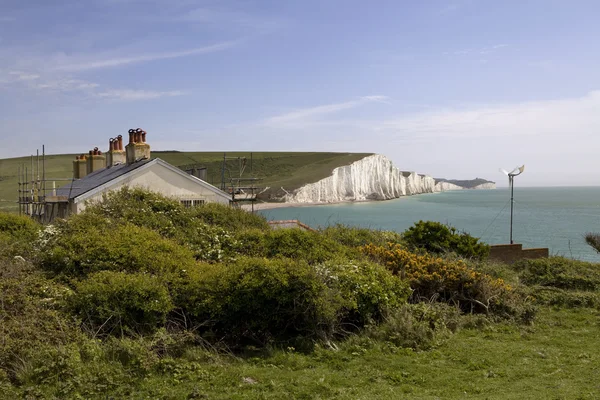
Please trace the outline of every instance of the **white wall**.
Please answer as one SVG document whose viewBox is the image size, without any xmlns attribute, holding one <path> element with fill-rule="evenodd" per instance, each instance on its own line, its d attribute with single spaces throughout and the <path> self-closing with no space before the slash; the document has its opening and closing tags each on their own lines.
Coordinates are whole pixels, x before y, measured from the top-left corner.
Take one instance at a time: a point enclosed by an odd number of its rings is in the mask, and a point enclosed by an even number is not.
<svg viewBox="0 0 600 400">
<path fill-rule="evenodd" d="M 229 200 L 215 193 L 216 188 L 213 189 L 206 187 L 207 183 L 194 181 L 171 170 L 157 163 L 146 168 L 142 167 L 137 170 L 132 171 L 128 177 L 107 187 L 103 190 L 83 199 L 83 198 L 76 199 L 75 208 L 77 213 L 81 212 L 85 207 L 85 201 L 97 201 L 102 199 L 102 194 L 119 189 L 125 186 L 142 188 L 159 193 L 165 196 L 175 198 L 179 200 L 190 199 L 197 199 L 215 203 L 229 204 Z"/>
</svg>

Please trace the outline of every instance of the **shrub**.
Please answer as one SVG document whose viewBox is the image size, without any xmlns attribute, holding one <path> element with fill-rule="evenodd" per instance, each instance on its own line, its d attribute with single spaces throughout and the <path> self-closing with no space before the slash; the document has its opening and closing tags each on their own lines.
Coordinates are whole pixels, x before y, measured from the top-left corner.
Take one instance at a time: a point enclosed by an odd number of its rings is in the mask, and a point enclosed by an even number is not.
<svg viewBox="0 0 600 400">
<path fill-rule="evenodd" d="M 139 188 L 131 189 L 125 187 L 118 191 L 112 192 L 104 196 L 102 201 L 91 205 L 86 208 L 85 213 L 94 216 L 120 223 L 126 222 L 158 232 L 159 234 L 191 249 L 198 260 L 209 261 L 218 261 L 231 258 L 235 255 L 237 243 L 229 231 L 245 225 L 264 228 L 269 226 L 263 217 L 251 214 L 242 210 L 216 204 L 208 204 L 200 207 L 187 209 L 177 201 Z"/>
<path fill-rule="evenodd" d="M 237 244 L 237 250 L 238 254 L 253 257 L 263 257 L 267 255 L 267 237 L 270 233 L 259 229 L 244 229 L 236 232 L 235 237 Z"/>
<path fill-rule="evenodd" d="M 217 226 L 230 231 L 245 229 L 252 229 L 269 230 L 270 228 L 266 220 L 262 215 L 249 212 L 240 208 L 214 203 L 207 203 L 201 206 L 189 209 L 188 213 L 191 217 L 196 218 L 208 224 Z"/>
<path fill-rule="evenodd" d="M 416 304 L 406 304 L 388 316 L 382 324 L 369 327 L 364 334 L 371 338 L 383 342 L 389 343 L 397 347 L 425 350 L 440 345 L 454 333 L 461 325 L 460 316 L 460 311 L 455 307 L 441 303 L 420 303 Z"/>
<path fill-rule="evenodd" d="M 586 233 L 585 236 L 585 240 L 588 245 L 593 248 L 596 252 L 600 253 L 600 234 L 596 233 Z"/>
<path fill-rule="evenodd" d="M 176 305 L 198 325 L 203 325 L 228 343 L 234 346 L 251 343 L 263 345 L 272 341 L 284 341 L 299 338 L 313 339 L 329 335 L 335 326 L 340 301 L 319 278 L 315 270 L 305 262 L 288 260 L 270 260 L 255 258 L 241 258 L 234 263 L 206 265 L 190 270 L 174 290 L 176 294 Z"/>
<path fill-rule="evenodd" d="M 40 225 L 30 218 L 26 216 L 22 216 L 0 212 L 0 257 L 8 257 L 21 256 L 28 257 L 33 250 L 33 244 L 37 238 L 40 229 Z"/>
<path fill-rule="evenodd" d="M 537 285 L 549 287 L 553 287 L 570 290 L 600 290 L 600 265 L 596 264 L 559 257 L 546 258 L 530 260 L 521 260 L 514 264 L 513 268 L 519 271 L 522 282 L 529 285 Z"/>
<path fill-rule="evenodd" d="M 379 321 L 391 310 L 397 308 L 406 302 L 411 293 L 410 289 L 406 283 L 394 276 L 381 265 L 366 261 L 352 261 L 343 259 L 330 261 L 320 264 L 315 267 L 322 281 L 330 288 L 336 291 L 341 299 L 345 312 L 341 320 L 345 325 L 350 324 L 359 327 L 372 322 Z"/>
<path fill-rule="evenodd" d="M 265 236 L 265 252 L 264 256 L 269 258 L 278 257 L 283 257 L 306 261 L 310 264 L 319 263 L 345 255 L 347 250 L 344 246 L 328 238 L 317 232 L 303 230 L 298 228 L 291 229 L 280 229 L 269 232 Z"/>
<path fill-rule="evenodd" d="M 560 307 L 571 308 L 587 307 L 592 308 L 600 308 L 600 292 L 582 291 L 567 290 L 554 287 L 535 286 L 532 288 L 533 295 L 538 303 L 543 304 Z"/>
<path fill-rule="evenodd" d="M 391 242 L 394 243 L 400 243 L 403 237 L 398 233 L 390 231 L 373 230 L 365 228 L 353 227 L 340 224 L 336 224 L 335 226 L 330 226 L 322 230 L 323 235 L 346 246 L 354 248 L 369 244 L 384 245 Z"/>
<path fill-rule="evenodd" d="M 278 257 L 291 258 L 308 262 L 310 264 L 314 264 L 341 257 L 349 253 L 349 249 L 337 242 L 329 238 L 318 232 L 304 230 L 297 228 L 283 229 L 264 231 L 256 229 L 250 229 L 241 231 L 236 234 L 237 250 L 240 254 L 256 257 L 261 257 L 274 258 Z"/>
<path fill-rule="evenodd" d="M 429 252 L 438 254 L 442 253 L 453 252 L 461 256 L 468 258 L 483 259 L 487 257 L 489 253 L 489 246 L 481 242 L 477 239 L 465 232 L 458 234 L 456 229 L 434 221 L 420 221 L 403 233 L 403 238 L 407 245 L 415 249 L 423 249 Z"/>
<path fill-rule="evenodd" d="M 136 272 L 169 273 L 191 267 L 195 262 L 192 251 L 160 236 L 159 234 L 146 228 L 139 227 L 129 224 L 122 225 L 105 223 L 93 224 L 82 224 L 91 218 L 84 216 L 75 216 L 60 225 L 53 227 L 53 233 L 41 241 L 39 256 L 40 265 L 45 269 L 60 274 L 79 276 L 104 270 Z"/>
<path fill-rule="evenodd" d="M 487 275 L 468 268 L 466 263 L 461 260 L 449 260 L 427 254 L 419 255 L 410 252 L 395 243 L 384 246 L 366 245 L 361 250 L 366 254 L 381 262 L 394 273 L 407 280 L 414 291 L 413 300 L 439 298 L 442 302 L 459 303 L 464 311 L 491 312 L 500 299 L 512 290 L 502 279 L 494 279 Z"/>
<path fill-rule="evenodd" d="M 54 346 L 65 344 L 77 339 L 80 334 L 76 326 L 63 310 L 66 299 L 70 294 L 70 289 L 45 278 L 33 270 L 28 273 L 9 278 L 5 277 L 0 279 L 0 374 L 4 371 L 11 379 L 15 379 L 17 373 L 22 367 L 23 360 L 38 351 L 40 347 L 45 345 Z"/>
<path fill-rule="evenodd" d="M 174 308 L 167 288 L 158 277 L 140 273 L 132 274 L 120 272 L 102 271 L 92 275 L 75 285 L 75 295 L 71 297 L 69 304 L 71 308 L 94 332 L 102 333 L 110 332 L 115 329 L 120 329 L 120 333 L 124 332 L 147 332 L 152 331 L 165 323 L 167 314 Z"/>
</svg>

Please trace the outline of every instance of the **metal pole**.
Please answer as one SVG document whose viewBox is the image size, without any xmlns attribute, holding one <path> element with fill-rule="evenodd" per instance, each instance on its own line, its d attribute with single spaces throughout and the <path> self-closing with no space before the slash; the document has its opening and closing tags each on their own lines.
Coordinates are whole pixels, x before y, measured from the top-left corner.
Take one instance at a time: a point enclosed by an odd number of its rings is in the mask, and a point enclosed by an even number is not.
<svg viewBox="0 0 600 400">
<path fill-rule="evenodd" d="M 510 244 L 513 244 L 513 214 L 514 194 L 514 177 L 509 175 L 509 178 L 511 190 L 511 206 L 510 227 Z"/>
<path fill-rule="evenodd" d="M 223 160 L 222 170 L 221 179 L 221 190 L 225 191 L 225 176 L 226 158 L 226 153 L 224 153 Z"/>
</svg>

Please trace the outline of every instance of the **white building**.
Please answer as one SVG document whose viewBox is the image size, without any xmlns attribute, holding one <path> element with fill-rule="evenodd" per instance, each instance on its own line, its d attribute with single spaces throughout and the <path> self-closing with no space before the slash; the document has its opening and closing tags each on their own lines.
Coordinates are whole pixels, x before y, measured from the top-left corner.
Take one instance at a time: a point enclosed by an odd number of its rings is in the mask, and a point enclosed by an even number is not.
<svg viewBox="0 0 600 400">
<path fill-rule="evenodd" d="M 86 208 L 86 202 L 101 200 L 103 194 L 126 186 L 143 188 L 178 200 L 186 206 L 193 206 L 209 202 L 225 204 L 230 204 L 231 196 L 212 185 L 173 166 L 158 158 L 150 160 L 150 147 L 145 141 L 146 132 L 139 130 L 129 130 L 130 138 L 129 143 L 123 151 L 121 136 L 110 140 L 108 153 L 104 154 L 96 149 L 76 158 L 73 163 L 74 178 L 72 182 L 56 190 L 55 195 L 46 197 L 44 221 L 48 222 L 58 217 L 63 218 L 72 213 L 79 213 Z"/>
</svg>

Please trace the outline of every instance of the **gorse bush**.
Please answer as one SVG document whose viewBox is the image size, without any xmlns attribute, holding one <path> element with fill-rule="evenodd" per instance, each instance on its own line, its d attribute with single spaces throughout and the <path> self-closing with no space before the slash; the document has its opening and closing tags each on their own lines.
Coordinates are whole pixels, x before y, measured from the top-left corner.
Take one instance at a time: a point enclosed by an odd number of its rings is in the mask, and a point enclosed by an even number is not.
<svg viewBox="0 0 600 400">
<path fill-rule="evenodd" d="M 166 286 L 158 277 L 142 273 L 131 273 L 108 271 L 102 271 L 91 275 L 75 285 L 75 293 L 70 299 L 69 304 L 71 308 L 90 329 L 97 334 L 110 332 L 116 329 L 120 335 L 124 332 L 137 333 L 151 332 L 165 324 L 167 314 L 172 311 L 173 306 L 169 292 Z"/>
<path fill-rule="evenodd" d="M 449 260 L 425 254 L 419 255 L 408 251 L 396 244 L 390 244 L 386 246 L 366 245 L 361 250 L 367 255 L 381 262 L 391 271 L 403 279 L 407 279 L 414 291 L 413 300 L 438 298 L 445 302 L 461 304 L 464 311 L 490 312 L 498 302 L 500 298 L 511 291 L 511 287 L 501 279 L 494 279 L 487 275 L 468 268 L 466 263 L 461 260 Z"/>
<path fill-rule="evenodd" d="M 473 237 L 467 233 L 458 233 L 456 229 L 434 221 L 420 221 L 403 233 L 404 242 L 410 247 L 414 249 L 423 249 L 429 252 L 438 254 L 443 253 L 453 252 L 463 257 L 469 258 L 482 259 L 486 258 L 489 253 L 489 246 L 483 243 L 480 243 L 478 239 Z"/>
</svg>

